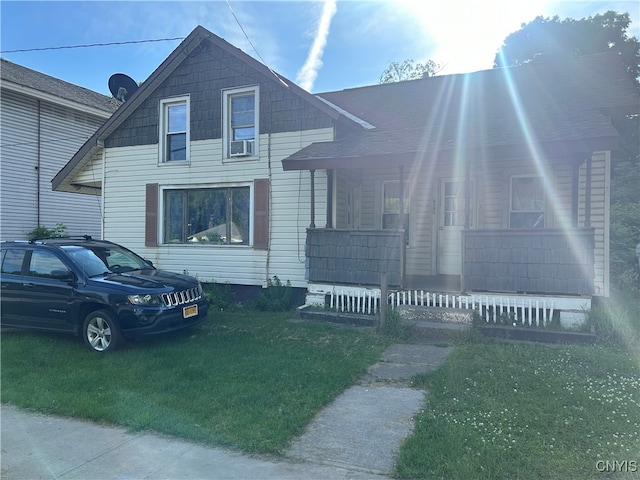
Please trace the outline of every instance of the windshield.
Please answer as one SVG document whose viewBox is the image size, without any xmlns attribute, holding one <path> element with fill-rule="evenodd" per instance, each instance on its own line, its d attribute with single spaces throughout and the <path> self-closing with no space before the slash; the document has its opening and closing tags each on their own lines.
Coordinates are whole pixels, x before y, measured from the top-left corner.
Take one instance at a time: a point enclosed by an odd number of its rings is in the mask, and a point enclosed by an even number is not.
<svg viewBox="0 0 640 480">
<path fill-rule="evenodd" d="M 150 264 L 130 251 L 117 246 L 79 246 L 76 245 L 72 246 L 61 246 L 73 261 L 90 277 L 111 273 L 121 273 L 148 268 L 152 268 Z"/>
</svg>

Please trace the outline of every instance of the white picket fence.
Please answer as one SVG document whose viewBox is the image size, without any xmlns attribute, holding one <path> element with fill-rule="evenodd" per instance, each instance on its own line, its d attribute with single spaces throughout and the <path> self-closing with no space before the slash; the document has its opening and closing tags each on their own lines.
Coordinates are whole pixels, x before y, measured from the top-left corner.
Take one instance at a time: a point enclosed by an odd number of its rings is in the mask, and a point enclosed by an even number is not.
<svg viewBox="0 0 640 480">
<path fill-rule="evenodd" d="M 523 296 L 462 295 L 428 292 L 421 290 L 393 292 L 389 293 L 387 301 L 390 306 L 419 306 L 474 310 L 486 323 L 499 324 L 516 324 L 532 326 L 545 326 L 554 318 L 554 301 L 535 299 Z M 329 304 L 330 308 L 340 312 L 374 315 L 378 313 L 380 304 L 380 289 L 337 288 L 330 293 Z"/>
</svg>

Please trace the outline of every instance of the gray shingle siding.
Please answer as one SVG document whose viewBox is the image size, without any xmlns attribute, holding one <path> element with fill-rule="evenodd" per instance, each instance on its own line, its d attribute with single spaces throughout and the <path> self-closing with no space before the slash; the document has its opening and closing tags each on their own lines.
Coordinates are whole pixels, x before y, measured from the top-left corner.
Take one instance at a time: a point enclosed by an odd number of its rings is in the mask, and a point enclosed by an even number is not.
<svg viewBox="0 0 640 480">
<path fill-rule="evenodd" d="M 158 143 L 159 103 L 161 99 L 185 95 L 190 95 L 190 137 L 191 141 L 222 138 L 222 89 L 260 84 L 260 133 L 277 133 L 331 127 L 334 121 L 324 113 L 310 105 L 301 98 L 289 91 L 275 77 L 269 78 L 212 44 L 206 42 L 206 48 L 197 49 L 176 68 L 176 70 L 106 139 L 105 146 L 109 148 L 151 144 Z"/>
<path fill-rule="evenodd" d="M 396 286 L 400 285 L 402 267 L 401 263 L 402 253 L 401 243 L 403 236 L 401 232 L 392 231 L 340 230 L 309 229 L 307 233 L 306 252 L 309 280 L 315 282 L 360 285 L 379 285 L 382 273 L 388 274 L 388 285 Z"/>
<path fill-rule="evenodd" d="M 473 230 L 465 232 L 464 249 L 464 281 L 465 289 L 479 291 L 540 293 L 552 294 L 589 295 L 594 293 L 593 273 L 594 251 L 594 231 L 591 227 L 572 230 L 573 238 L 569 238 L 562 230 L 551 229 L 531 231 L 517 230 L 505 231 Z"/>
</svg>

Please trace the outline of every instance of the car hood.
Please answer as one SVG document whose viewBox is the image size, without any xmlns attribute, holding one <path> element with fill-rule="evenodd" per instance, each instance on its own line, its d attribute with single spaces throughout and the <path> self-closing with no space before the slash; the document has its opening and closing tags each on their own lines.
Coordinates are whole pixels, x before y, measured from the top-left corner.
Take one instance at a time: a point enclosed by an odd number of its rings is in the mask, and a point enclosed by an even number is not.
<svg viewBox="0 0 640 480">
<path fill-rule="evenodd" d="M 100 283 L 106 286 L 121 286 L 129 289 L 133 287 L 145 290 L 160 290 L 164 293 L 176 290 L 180 290 L 197 287 L 198 282 L 196 278 L 190 276 L 161 270 L 155 269 L 144 269 L 121 273 L 109 273 L 102 276 L 92 277 L 91 281 Z"/>
</svg>

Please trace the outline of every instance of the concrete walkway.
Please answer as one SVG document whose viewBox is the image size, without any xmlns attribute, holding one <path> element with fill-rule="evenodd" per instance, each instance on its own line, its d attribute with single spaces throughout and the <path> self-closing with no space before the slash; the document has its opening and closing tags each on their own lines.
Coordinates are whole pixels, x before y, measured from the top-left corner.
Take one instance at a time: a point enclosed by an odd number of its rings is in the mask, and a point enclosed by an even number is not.
<svg viewBox="0 0 640 480">
<path fill-rule="evenodd" d="M 129 433 L 125 429 L 102 426 L 80 421 L 26 413 L 12 407 L 1 406 L 1 438 L 0 477 L 8 480 L 39 479 L 291 479 L 380 479 L 391 473 L 399 447 L 413 429 L 413 417 L 424 405 L 426 392 L 410 388 L 407 382 L 413 374 L 435 369 L 443 363 L 451 349 L 429 345 L 393 345 L 383 355 L 380 362 L 372 366 L 358 384 L 346 390 L 330 405 L 321 411 L 302 436 L 293 442 L 286 459 L 245 456 L 230 450 L 207 447 L 158 435 Z"/>
</svg>

